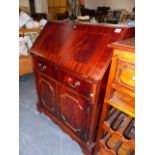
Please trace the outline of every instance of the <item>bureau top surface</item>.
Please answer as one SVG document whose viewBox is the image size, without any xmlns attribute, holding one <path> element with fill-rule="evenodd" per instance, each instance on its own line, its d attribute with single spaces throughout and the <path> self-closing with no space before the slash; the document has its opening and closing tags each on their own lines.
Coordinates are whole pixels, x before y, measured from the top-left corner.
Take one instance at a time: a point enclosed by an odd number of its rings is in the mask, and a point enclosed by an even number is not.
<svg viewBox="0 0 155 155">
<path fill-rule="evenodd" d="M 109 47 L 116 48 L 114 49 L 128 50 L 130 52 L 135 52 L 135 38 L 133 37 L 131 38 L 130 38 L 123 40 L 114 42 L 110 44 L 109 43 Z"/>
<path fill-rule="evenodd" d="M 48 22 L 40 34 L 30 51 L 32 55 L 38 56 L 43 58 L 53 64 L 61 67 L 66 70 L 76 73 L 96 81 L 100 80 L 104 74 L 107 68 L 111 61 L 112 53 L 112 49 L 107 46 L 111 42 L 134 36 L 134 28 L 123 27 L 99 26 L 87 24 L 77 24 L 70 22 L 58 22 L 52 21 L 54 22 Z"/>
</svg>

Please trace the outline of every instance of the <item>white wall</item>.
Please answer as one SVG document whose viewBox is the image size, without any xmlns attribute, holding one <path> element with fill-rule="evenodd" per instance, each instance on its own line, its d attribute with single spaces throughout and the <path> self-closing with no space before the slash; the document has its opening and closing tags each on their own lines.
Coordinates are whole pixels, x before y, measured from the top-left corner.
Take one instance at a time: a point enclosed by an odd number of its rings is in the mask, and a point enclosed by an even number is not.
<svg viewBox="0 0 155 155">
<path fill-rule="evenodd" d="M 48 15 L 48 5 L 47 0 L 35 0 L 35 9 L 36 13 L 47 13 Z M 29 0 L 19 0 L 19 6 L 29 7 Z"/>
<path fill-rule="evenodd" d="M 48 5 L 47 0 L 35 0 L 35 9 L 36 13 L 47 13 L 48 15 Z"/>
<path fill-rule="evenodd" d="M 109 6 L 113 9 L 125 9 L 129 11 L 132 11 L 132 9 L 135 5 L 135 0 L 85 0 L 85 6 L 86 8 L 95 9 L 99 6 Z"/>
</svg>

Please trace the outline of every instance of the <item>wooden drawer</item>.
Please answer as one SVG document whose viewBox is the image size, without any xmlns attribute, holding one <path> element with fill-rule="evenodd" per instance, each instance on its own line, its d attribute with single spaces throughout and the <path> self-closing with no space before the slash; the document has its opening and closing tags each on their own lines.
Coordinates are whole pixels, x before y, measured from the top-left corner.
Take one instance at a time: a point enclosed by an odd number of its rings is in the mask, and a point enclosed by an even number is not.
<svg viewBox="0 0 155 155">
<path fill-rule="evenodd" d="M 119 59 L 118 58 L 117 65 L 115 75 L 114 81 L 117 83 L 118 83 L 122 85 L 131 89 L 134 89 L 135 87 L 135 68 L 133 64 L 130 64 L 124 61 L 122 61 Z"/>
<path fill-rule="evenodd" d="M 34 58 L 36 59 L 33 59 L 34 64 L 34 68 L 47 75 L 50 77 L 54 78 L 55 80 L 56 78 L 56 73 L 55 68 L 46 62 L 42 59 L 38 58 Z"/>
<path fill-rule="evenodd" d="M 95 85 L 93 89 L 93 85 L 90 83 L 75 76 L 70 74 L 71 73 L 67 73 L 63 71 L 58 70 L 57 73 L 57 75 L 58 81 L 73 89 L 78 92 L 82 93 L 85 96 L 90 98 L 91 96 L 91 100 L 94 96 L 95 88 Z"/>
<path fill-rule="evenodd" d="M 92 85 L 91 83 L 77 77 L 61 70 L 57 67 L 55 67 L 49 64 L 42 59 L 38 58 L 34 58 L 36 59 L 33 59 L 34 64 L 34 68 L 47 75 L 52 78 L 57 80 L 59 82 L 69 87 L 87 97 L 92 101 L 94 100 L 94 94 L 96 90 L 96 85 Z"/>
</svg>

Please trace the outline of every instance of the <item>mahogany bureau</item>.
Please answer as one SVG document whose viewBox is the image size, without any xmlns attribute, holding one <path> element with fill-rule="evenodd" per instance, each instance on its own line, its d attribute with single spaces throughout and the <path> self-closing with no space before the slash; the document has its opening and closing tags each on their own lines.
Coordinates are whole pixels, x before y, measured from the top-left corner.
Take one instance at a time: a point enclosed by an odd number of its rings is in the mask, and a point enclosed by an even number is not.
<svg viewBox="0 0 155 155">
<path fill-rule="evenodd" d="M 31 49 L 31 54 L 33 59 L 33 63 L 36 82 L 36 86 L 38 95 L 38 100 L 37 107 L 40 112 L 44 112 L 48 116 L 56 123 L 75 140 L 77 141 L 86 155 L 91 155 L 94 149 L 97 133 L 99 118 L 101 109 L 109 71 L 108 69 L 110 65 L 112 56 L 112 49 L 107 47 L 108 43 L 118 40 L 120 40 L 134 36 L 134 28 L 114 26 L 106 26 L 85 24 L 69 22 L 61 22 L 53 21 L 47 23 Z"/>
</svg>

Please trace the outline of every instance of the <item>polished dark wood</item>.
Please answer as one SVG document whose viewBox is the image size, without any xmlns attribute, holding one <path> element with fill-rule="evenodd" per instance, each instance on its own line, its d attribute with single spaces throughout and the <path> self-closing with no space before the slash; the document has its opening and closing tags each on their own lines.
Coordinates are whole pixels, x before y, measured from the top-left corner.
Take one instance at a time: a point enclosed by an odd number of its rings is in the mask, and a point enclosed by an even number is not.
<svg viewBox="0 0 155 155">
<path fill-rule="evenodd" d="M 134 37 L 129 39 L 123 40 L 112 43 L 107 46 L 114 49 L 108 82 L 102 110 L 100 121 L 95 149 L 95 154 L 97 151 L 97 155 L 106 155 L 104 154 L 113 155 L 117 154 L 120 155 L 124 155 L 128 154 L 132 155 L 135 154 L 135 90 L 134 92 L 135 86 L 135 49 L 134 44 L 135 46 L 135 41 Z"/>
<path fill-rule="evenodd" d="M 52 22 L 48 22 L 31 49 L 31 53 L 33 60 L 34 69 L 36 81 L 36 85 L 38 96 L 38 102 L 37 106 L 39 111 L 43 112 L 47 115 L 75 140 L 77 141 L 86 155 L 91 155 L 93 152 L 96 140 L 99 119 L 101 114 L 102 102 L 104 97 L 112 55 L 112 49 L 107 47 L 108 43 L 130 37 L 134 35 L 134 28 L 95 25 L 67 22 L 58 22 L 54 21 Z M 121 30 L 120 33 L 116 32 L 117 28 Z"/>
</svg>

